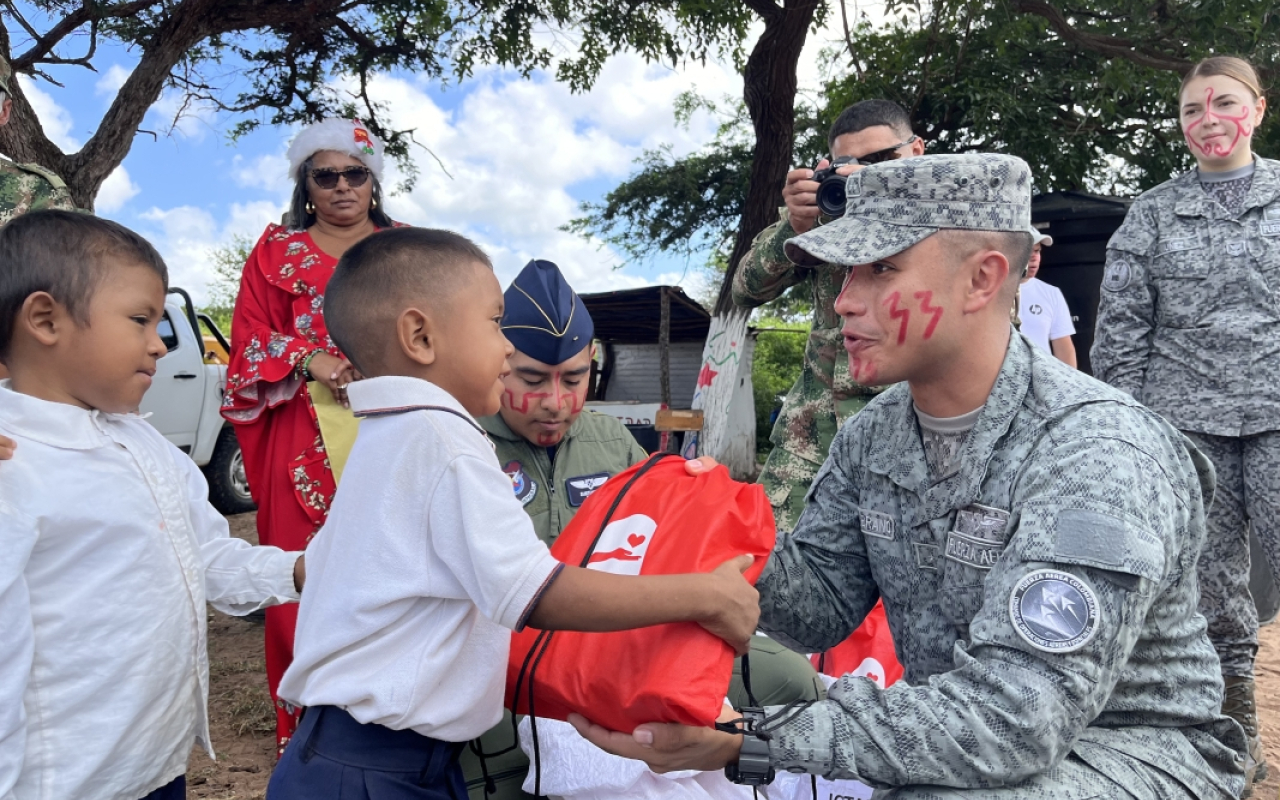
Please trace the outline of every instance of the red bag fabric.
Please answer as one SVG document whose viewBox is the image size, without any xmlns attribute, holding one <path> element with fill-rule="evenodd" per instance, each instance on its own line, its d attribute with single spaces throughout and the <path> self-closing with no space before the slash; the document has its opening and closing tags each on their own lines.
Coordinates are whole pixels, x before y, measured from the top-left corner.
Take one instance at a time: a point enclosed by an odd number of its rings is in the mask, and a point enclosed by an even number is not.
<svg viewBox="0 0 1280 800">
<path fill-rule="evenodd" d="M 902 677 L 904 670 L 897 658 L 890 630 L 882 603 L 878 602 L 859 627 L 844 641 L 822 654 L 815 654 L 810 657 L 816 669 L 824 674 L 836 677 L 851 674 L 866 677 L 876 682 L 882 689 L 895 683 Z"/>
<path fill-rule="evenodd" d="M 728 645 L 695 623 L 676 623 L 620 632 L 546 632 L 528 629 L 512 636 L 506 693 L 506 706 L 517 713 L 562 720 L 575 711 L 612 730 L 630 732 L 642 723 L 658 721 L 709 727 L 720 713 L 730 682 L 734 653 Z M 590 495 L 550 550 L 563 563 L 624 575 L 661 575 L 711 571 L 734 556 L 748 554 L 757 558 L 745 575 L 752 583 L 759 577 L 777 536 L 772 511 L 761 486 L 733 481 L 723 466 L 693 477 L 686 472 L 683 457 L 653 458 L 616 475 Z"/>
</svg>

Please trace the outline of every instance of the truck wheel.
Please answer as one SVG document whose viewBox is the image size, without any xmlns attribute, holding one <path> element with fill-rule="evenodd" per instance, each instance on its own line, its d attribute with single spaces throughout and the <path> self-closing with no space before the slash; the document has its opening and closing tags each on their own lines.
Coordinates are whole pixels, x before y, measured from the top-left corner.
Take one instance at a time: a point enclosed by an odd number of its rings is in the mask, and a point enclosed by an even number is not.
<svg viewBox="0 0 1280 800">
<path fill-rule="evenodd" d="M 204 469 L 209 485 L 210 503 L 225 516 L 255 511 L 256 505 L 250 493 L 241 450 L 233 428 L 228 425 L 221 430 L 210 461 Z"/>
</svg>

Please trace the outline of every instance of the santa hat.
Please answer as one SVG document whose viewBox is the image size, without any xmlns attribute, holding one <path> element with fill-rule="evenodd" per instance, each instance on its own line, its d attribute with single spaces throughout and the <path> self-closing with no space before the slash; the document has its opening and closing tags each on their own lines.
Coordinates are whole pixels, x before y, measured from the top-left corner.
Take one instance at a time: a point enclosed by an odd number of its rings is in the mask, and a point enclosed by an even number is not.
<svg viewBox="0 0 1280 800">
<path fill-rule="evenodd" d="M 319 151 L 328 150 L 346 154 L 360 161 L 371 170 L 375 178 L 381 183 L 383 162 L 383 143 L 369 131 L 359 119 L 327 118 L 304 129 L 294 138 L 287 151 L 287 157 L 290 163 L 290 177 L 296 179 L 299 167 L 310 157 Z"/>
</svg>

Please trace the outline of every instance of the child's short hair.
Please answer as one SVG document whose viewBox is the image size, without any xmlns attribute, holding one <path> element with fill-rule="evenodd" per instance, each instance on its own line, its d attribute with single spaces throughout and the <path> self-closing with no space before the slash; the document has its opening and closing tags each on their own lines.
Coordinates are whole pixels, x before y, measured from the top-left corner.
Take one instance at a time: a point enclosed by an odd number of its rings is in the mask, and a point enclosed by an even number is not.
<svg viewBox="0 0 1280 800">
<path fill-rule="evenodd" d="M 405 227 L 375 233 L 355 244 L 342 256 L 326 288 L 323 312 L 326 327 L 333 341 L 358 370 L 366 375 L 376 375 L 386 349 L 393 346 L 394 321 L 409 303 L 425 301 L 440 310 L 456 290 L 467 285 L 472 274 L 463 267 L 476 263 L 492 270 L 490 258 L 472 241 L 456 233 L 444 230 Z"/>
<path fill-rule="evenodd" d="M 87 326 L 90 302 L 99 282 L 107 272 L 104 257 L 114 257 L 151 268 L 168 287 L 167 267 L 161 256 L 145 238 L 120 224 L 87 214 L 60 210 L 39 210 L 19 216 L 0 229 L 0 360 L 8 355 L 16 317 L 28 297 L 35 292 L 46 292 L 66 308 L 78 324 Z"/>
</svg>

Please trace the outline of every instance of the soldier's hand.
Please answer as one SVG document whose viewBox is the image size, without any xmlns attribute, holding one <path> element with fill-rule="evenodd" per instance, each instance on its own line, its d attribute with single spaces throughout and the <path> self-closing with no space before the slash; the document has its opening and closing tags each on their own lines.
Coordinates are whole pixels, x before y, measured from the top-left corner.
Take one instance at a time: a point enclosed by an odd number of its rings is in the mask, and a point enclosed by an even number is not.
<svg viewBox="0 0 1280 800">
<path fill-rule="evenodd" d="M 718 466 L 718 462 L 713 458 L 709 456 L 702 456 L 685 461 L 685 469 L 687 474 L 694 476 L 707 472 Z"/>
<path fill-rule="evenodd" d="M 0 434 L 0 461 L 12 459 L 16 448 L 16 442 Z"/>
<path fill-rule="evenodd" d="M 568 720 L 583 737 L 605 751 L 620 756 L 643 761 L 656 773 L 685 770 L 707 771 L 721 769 L 728 764 L 736 762 L 741 748 L 741 736 L 718 731 L 713 728 L 702 728 L 672 724 L 650 723 L 639 726 L 632 734 L 610 731 L 577 714 L 570 714 Z M 728 707 L 719 719 L 727 720 L 736 718 L 738 714 Z"/>
<path fill-rule="evenodd" d="M 816 194 L 820 184 L 812 180 L 815 171 L 807 168 L 797 168 L 788 173 L 782 195 L 789 214 L 790 226 L 798 233 L 804 233 L 812 229 L 817 223 L 819 212 Z M 829 161 L 823 158 L 816 167 L 822 169 L 829 165 Z"/>
</svg>

